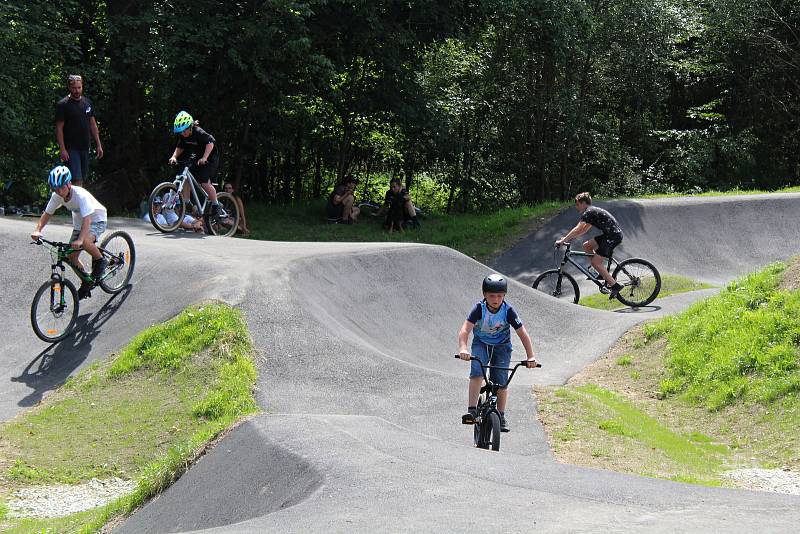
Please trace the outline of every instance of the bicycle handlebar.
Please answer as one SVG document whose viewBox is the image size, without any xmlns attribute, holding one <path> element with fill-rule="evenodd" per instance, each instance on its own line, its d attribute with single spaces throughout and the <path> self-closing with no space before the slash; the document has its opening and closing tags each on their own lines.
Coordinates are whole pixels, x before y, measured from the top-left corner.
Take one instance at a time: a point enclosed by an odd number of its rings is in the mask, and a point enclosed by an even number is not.
<svg viewBox="0 0 800 534">
<path fill-rule="evenodd" d="M 515 362 L 511 362 L 518 364 L 511 368 L 494 366 L 488 365 L 484 365 L 482 361 L 478 358 L 471 356 L 469 361 L 478 361 L 481 365 L 482 368 L 490 368 L 512 371 L 518 367 L 527 364 L 529 360 L 523 360 Z M 537 361 L 535 367 L 536 368 L 542 367 L 541 363 Z M 458 354 L 454 355 L 454 359 L 461 359 L 460 355 Z"/>
</svg>

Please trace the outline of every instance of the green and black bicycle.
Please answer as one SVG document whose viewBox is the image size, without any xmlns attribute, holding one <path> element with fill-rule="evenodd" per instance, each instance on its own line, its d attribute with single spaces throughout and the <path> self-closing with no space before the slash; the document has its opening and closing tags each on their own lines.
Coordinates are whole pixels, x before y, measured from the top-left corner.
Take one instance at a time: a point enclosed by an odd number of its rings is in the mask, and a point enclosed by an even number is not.
<svg viewBox="0 0 800 534">
<path fill-rule="evenodd" d="M 82 282 L 92 287 L 100 286 L 106 293 L 116 294 L 122 291 L 128 284 L 133 273 L 135 262 L 135 251 L 133 241 L 128 233 L 121 231 L 115 231 L 103 238 L 98 248 L 108 264 L 104 274 L 97 280 L 70 261 L 69 255 L 77 251 L 68 243 L 50 241 L 40 237 L 34 244 L 45 246 L 50 251 L 52 259 L 50 279 L 39 288 L 34 297 L 31 307 L 31 325 L 36 335 L 45 342 L 58 342 L 68 336 L 74 326 L 79 310 L 78 292 L 73 283 L 64 276 L 66 263 L 71 268 Z"/>
</svg>

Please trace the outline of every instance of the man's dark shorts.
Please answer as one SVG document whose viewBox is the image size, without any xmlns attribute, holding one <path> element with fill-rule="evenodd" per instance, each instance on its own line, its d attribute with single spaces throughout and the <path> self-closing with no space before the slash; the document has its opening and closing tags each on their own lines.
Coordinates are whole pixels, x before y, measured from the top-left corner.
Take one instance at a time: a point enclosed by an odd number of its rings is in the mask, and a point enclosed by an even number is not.
<svg viewBox="0 0 800 534">
<path fill-rule="evenodd" d="M 336 205 L 329 201 L 326 205 L 326 217 L 329 219 L 334 219 L 338 220 L 342 218 L 344 209 L 344 205 L 341 203 Z"/>
<path fill-rule="evenodd" d="M 190 171 L 199 184 L 210 183 L 216 174 L 219 164 L 219 158 L 215 158 L 207 161 L 206 165 L 200 165 L 196 162 L 190 169 Z"/>
<path fill-rule="evenodd" d="M 65 164 L 70 170 L 72 176 L 72 180 L 75 181 L 82 182 L 86 180 L 88 176 L 88 171 L 89 151 L 69 149 L 68 151 L 69 159 Z"/>
<path fill-rule="evenodd" d="M 607 258 L 610 258 L 613 252 L 614 248 L 622 242 L 623 238 L 622 234 L 602 234 L 594 238 L 598 245 L 596 252 L 597 255 Z"/>
</svg>

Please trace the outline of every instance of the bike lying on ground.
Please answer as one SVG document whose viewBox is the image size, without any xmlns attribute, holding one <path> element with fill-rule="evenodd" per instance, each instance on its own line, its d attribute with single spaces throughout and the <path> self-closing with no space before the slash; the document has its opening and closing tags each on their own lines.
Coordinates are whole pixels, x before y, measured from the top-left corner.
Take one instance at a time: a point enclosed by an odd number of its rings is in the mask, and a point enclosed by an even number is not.
<svg viewBox="0 0 800 534">
<path fill-rule="evenodd" d="M 217 198 L 220 205 L 220 211 L 216 214 L 211 213 L 211 203 L 207 193 L 200 185 L 190 171 L 191 165 L 194 157 L 180 163 L 184 166 L 182 173 L 177 174 L 173 182 L 164 182 L 156 186 L 152 192 L 148 200 L 150 223 L 161 232 L 168 233 L 177 229 L 183 220 L 186 212 L 186 202 L 183 198 L 183 189 L 189 187 L 189 195 L 191 200 L 201 213 L 203 222 L 207 232 L 213 235 L 226 236 L 231 236 L 235 233 L 238 226 L 240 216 L 237 203 L 231 194 L 224 192 L 217 192 Z"/>
<path fill-rule="evenodd" d="M 611 274 L 611 266 L 615 265 L 612 276 L 622 287 L 616 298 L 625 305 L 632 307 L 641 307 L 649 304 L 658 296 L 661 286 L 661 277 L 657 269 L 648 261 L 638 258 L 630 258 L 618 263 L 612 256 L 608 258 L 607 269 Z M 587 277 L 591 281 L 600 288 L 601 293 L 608 294 L 610 290 L 605 281 L 598 273 L 591 271 L 573 259 L 573 255 L 591 258 L 594 254 L 570 249 L 570 243 L 564 243 L 565 251 L 558 268 L 545 271 L 534 280 L 532 287 L 557 298 L 568 299 L 577 304 L 580 297 L 580 291 L 577 283 L 573 276 L 564 271 L 565 264 L 570 263 Z M 559 253 L 561 247 L 556 247 Z"/>
<path fill-rule="evenodd" d="M 50 251 L 52 258 L 52 273 L 50 279 L 39 288 L 34 297 L 31 307 L 31 324 L 36 335 L 45 342 L 56 342 L 65 338 L 74 326 L 79 310 L 79 300 L 77 290 L 72 282 L 64 276 L 65 264 L 69 265 L 81 281 L 93 288 L 98 285 L 108 294 L 118 294 L 129 284 L 135 264 L 135 251 L 132 238 L 124 231 L 115 231 L 103 238 L 98 248 L 104 258 L 109 262 L 103 275 L 97 280 L 70 261 L 68 256 L 80 249 L 73 249 L 69 243 L 55 242 L 41 238 L 33 244 L 43 245 Z"/>
<path fill-rule="evenodd" d="M 497 394 L 499 390 L 508 387 L 517 369 L 522 366 L 526 367 L 528 362 L 524 360 L 517 362 L 513 368 L 509 368 L 489 365 L 484 365 L 479 358 L 472 356 L 469 361 L 477 361 L 480 365 L 484 380 L 484 384 L 481 388 L 476 408 L 477 412 L 474 425 L 474 444 L 479 448 L 499 451 L 501 430 L 500 413 L 497 407 Z M 485 370 L 494 368 L 512 372 L 505 384 L 496 384 L 491 381 Z M 537 362 L 535 367 L 540 368 L 541 364 Z M 461 359 L 457 353 L 455 359 Z"/>
</svg>

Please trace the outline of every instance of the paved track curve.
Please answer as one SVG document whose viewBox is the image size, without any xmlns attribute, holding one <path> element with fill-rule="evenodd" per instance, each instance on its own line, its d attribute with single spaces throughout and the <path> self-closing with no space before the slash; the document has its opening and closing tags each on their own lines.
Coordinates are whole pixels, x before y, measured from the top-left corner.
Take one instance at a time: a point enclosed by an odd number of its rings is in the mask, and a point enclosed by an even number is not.
<svg viewBox="0 0 800 534">
<path fill-rule="evenodd" d="M 32 404 L 82 366 L 119 348 L 136 332 L 203 298 L 216 297 L 241 307 L 261 355 L 258 399 L 266 412 L 241 425 L 168 490 L 115 530 L 121 532 L 175 532 L 208 529 L 221 532 L 308 531 L 471 531 L 488 522 L 508 532 L 624 530 L 793 531 L 800 520 L 800 499 L 790 496 L 699 487 L 558 464 L 553 459 L 538 421 L 529 385 L 561 383 L 598 356 L 637 320 L 685 307 L 695 294 L 659 300 L 656 307 L 635 315 L 600 312 L 562 303 L 513 282 L 509 298 L 521 312 L 545 368 L 515 376 L 509 413 L 514 430 L 504 437 L 501 454 L 473 449 L 469 429 L 459 424 L 466 391 L 466 365 L 453 359 L 455 335 L 469 307 L 480 296 L 476 288 L 488 268 L 447 248 L 423 245 L 278 243 L 160 235 L 138 222 L 113 221 L 111 228 L 125 226 L 136 240 L 138 256 L 133 289 L 115 300 L 103 295 L 82 306 L 81 327 L 76 339 L 50 348 L 36 340 L 27 321 L 30 297 L 49 272 L 45 253 L 25 240 L 33 222 L 0 220 L 0 250 L 8 260 L 3 272 L 6 340 L 0 360 L 0 415 L 5 419 Z M 800 249 L 791 206 L 800 196 L 783 196 L 620 202 L 609 205 L 626 230 L 625 252 L 650 258 L 663 270 L 719 283 Z M 575 211 L 566 212 L 496 263 L 524 283 L 539 269 L 525 266 L 526 257 L 549 256 L 550 244 L 578 219 Z M 70 233 L 66 226 L 49 232 L 54 236 Z M 698 257 L 714 268 L 697 268 Z"/>
</svg>

